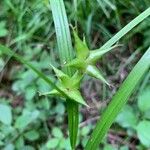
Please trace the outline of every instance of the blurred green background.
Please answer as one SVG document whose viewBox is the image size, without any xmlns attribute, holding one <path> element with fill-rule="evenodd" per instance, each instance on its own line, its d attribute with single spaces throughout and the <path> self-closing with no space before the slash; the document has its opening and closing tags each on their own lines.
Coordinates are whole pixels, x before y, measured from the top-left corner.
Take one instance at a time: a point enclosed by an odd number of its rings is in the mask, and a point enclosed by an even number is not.
<svg viewBox="0 0 150 150">
<path fill-rule="evenodd" d="M 3 56 L 0 52 L 0 150 L 70 150 L 69 138 L 68 137 L 67 116 L 64 102 L 57 98 L 47 97 L 39 97 L 38 92 L 48 92 L 51 88 L 44 81 L 40 79 L 30 70 L 25 68 L 24 66 L 13 59 Z M 56 67 L 60 66 L 57 49 L 56 36 L 50 6 L 48 0 L 0 0 L 0 43 L 8 46 L 21 55 L 27 60 L 34 64 L 38 69 L 42 71 L 55 81 L 55 77 L 50 66 L 50 63 Z M 82 92 L 91 108 L 80 107 L 80 128 L 78 138 L 78 150 L 82 150 L 94 126 L 100 115 L 111 99 L 111 98 L 127 75 L 144 52 L 150 45 L 150 17 L 133 30 L 120 41 L 122 46 L 109 53 L 96 64 L 104 72 L 106 77 L 114 87 L 110 88 L 104 84 L 97 80 L 86 76 L 82 84 Z M 150 6 L 150 0 L 92 0 L 64 0 L 69 21 L 74 27 L 76 24 L 81 38 L 85 35 L 89 47 L 93 49 L 98 48 L 102 45 L 123 27 L 143 11 Z M 150 73 L 144 77 L 143 81 L 136 90 L 130 99 L 128 103 L 117 117 L 115 122 L 109 131 L 99 149 L 106 150 L 146 150 L 150 148 Z"/>
</svg>

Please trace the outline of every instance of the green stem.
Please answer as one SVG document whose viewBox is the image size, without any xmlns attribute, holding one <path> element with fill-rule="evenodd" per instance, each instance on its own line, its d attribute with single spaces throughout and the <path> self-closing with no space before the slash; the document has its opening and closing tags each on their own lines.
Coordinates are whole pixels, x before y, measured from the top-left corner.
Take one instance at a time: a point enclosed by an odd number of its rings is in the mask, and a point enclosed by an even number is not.
<svg viewBox="0 0 150 150">
<path fill-rule="evenodd" d="M 59 54 L 60 60 L 62 65 L 69 62 L 73 59 L 73 51 L 71 39 L 68 22 L 67 18 L 64 4 L 63 0 L 50 0 L 50 4 L 52 11 L 55 27 L 57 39 Z M 69 132 L 71 145 L 72 149 L 75 149 L 77 137 L 78 129 L 78 125 L 79 115 L 78 108 L 78 104 L 72 101 L 68 100 L 67 101 L 67 106 L 68 118 Z M 64 67 L 63 70 L 66 73 L 70 76 L 72 76 L 74 72 L 70 67 Z"/>
</svg>

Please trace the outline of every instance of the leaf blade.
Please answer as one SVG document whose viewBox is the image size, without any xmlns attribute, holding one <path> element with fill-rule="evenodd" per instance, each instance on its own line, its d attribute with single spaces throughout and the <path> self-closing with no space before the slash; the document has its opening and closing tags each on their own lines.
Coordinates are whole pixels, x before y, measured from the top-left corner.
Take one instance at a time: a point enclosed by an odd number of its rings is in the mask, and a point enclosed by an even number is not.
<svg viewBox="0 0 150 150">
<path fill-rule="evenodd" d="M 11 109 L 8 105 L 2 104 L 0 104 L 0 122 L 1 122 L 6 125 L 10 125 L 12 122 L 12 114 Z"/>
<path fill-rule="evenodd" d="M 70 98 L 67 94 L 66 96 L 66 92 L 65 94 L 57 85 L 56 87 L 56 84 L 52 82 L 54 81 L 52 81 L 46 76 L 41 72 L 35 68 L 35 67 L 22 57 L 19 55 L 15 53 L 10 49 L 5 46 L 0 44 L 0 50 L 6 55 L 13 57 L 23 64 L 24 64 L 33 71 L 47 83 L 57 90 L 58 91 L 65 97 Z"/>
<path fill-rule="evenodd" d="M 63 0 L 49 0 L 51 5 L 52 13 L 54 21 L 54 25 L 55 25 L 57 41 L 58 45 L 60 60 L 61 60 L 61 64 L 69 63 L 73 58 L 73 51 L 71 39 L 68 22 L 65 9 L 64 2 Z M 75 149 L 77 139 L 79 118 L 78 105 L 78 104 L 72 101 L 67 100 L 67 104 L 68 120 L 69 129 L 70 139 L 72 149 Z M 72 76 L 74 72 L 69 66 L 65 66 L 62 70 L 70 76 Z"/>
<path fill-rule="evenodd" d="M 117 92 L 113 97 L 112 100 L 102 115 L 100 119 L 97 123 L 95 128 L 93 131 L 91 136 L 86 145 L 85 149 L 88 150 L 96 149 L 98 145 L 101 141 L 112 124 L 117 115 L 125 104 L 130 96 L 133 92 L 137 85 L 141 80 L 143 76 L 148 70 L 150 67 L 150 47 L 145 53 L 143 56 L 135 66 L 131 72 L 125 80 Z"/>
<path fill-rule="evenodd" d="M 99 50 L 104 49 L 106 49 L 110 47 L 123 37 L 125 35 L 136 26 L 150 15 L 150 7 L 148 8 L 134 19 L 123 28 L 115 35 L 109 40 L 101 47 L 100 46 Z"/>
</svg>

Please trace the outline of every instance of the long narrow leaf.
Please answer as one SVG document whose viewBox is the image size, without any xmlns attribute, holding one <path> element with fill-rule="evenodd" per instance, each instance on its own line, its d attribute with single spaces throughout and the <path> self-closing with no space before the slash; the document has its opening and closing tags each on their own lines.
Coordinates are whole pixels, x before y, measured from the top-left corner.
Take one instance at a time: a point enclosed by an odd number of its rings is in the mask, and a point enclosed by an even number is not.
<svg viewBox="0 0 150 150">
<path fill-rule="evenodd" d="M 146 18 L 150 15 L 150 7 L 147 9 L 134 19 L 123 28 L 114 36 L 109 40 L 100 48 L 99 49 L 99 50 L 106 49 L 110 47 L 114 44 L 119 40 L 126 34 L 130 31 L 136 26 L 140 23 Z"/>
<path fill-rule="evenodd" d="M 50 0 L 50 4 L 54 21 L 56 33 L 58 46 L 59 52 L 59 56 L 62 64 L 70 62 L 73 58 L 73 51 L 71 39 L 68 23 L 67 17 L 63 0 Z M 78 108 L 78 104 L 74 102 L 67 100 L 67 108 L 68 116 L 69 132 L 71 145 L 72 149 L 75 149 L 76 141 L 77 140 L 78 126 L 79 115 Z M 73 69 L 72 71 L 70 67 L 67 67 L 63 68 L 64 72 L 71 76 L 73 75 Z"/>
<path fill-rule="evenodd" d="M 9 56 L 13 57 L 23 64 L 24 64 L 33 71 L 41 78 L 47 83 L 50 85 L 62 94 L 64 97 L 69 98 L 71 98 L 67 95 L 57 86 L 56 85 L 56 84 L 52 82 L 54 81 L 52 81 L 45 75 L 40 71 L 38 70 L 30 63 L 21 56 L 15 53 L 10 49 L 5 46 L 0 44 L 0 51 Z"/>
<path fill-rule="evenodd" d="M 100 119 L 96 125 L 95 129 L 93 131 L 91 136 L 86 145 L 85 149 L 88 150 L 95 150 L 98 146 L 109 129 L 117 115 L 123 107 L 135 89 L 140 82 L 143 76 L 148 70 L 150 67 L 150 47 L 147 51 L 139 61 L 128 76 L 119 89 L 117 93 L 113 96 L 112 100 L 102 115 Z"/>
</svg>

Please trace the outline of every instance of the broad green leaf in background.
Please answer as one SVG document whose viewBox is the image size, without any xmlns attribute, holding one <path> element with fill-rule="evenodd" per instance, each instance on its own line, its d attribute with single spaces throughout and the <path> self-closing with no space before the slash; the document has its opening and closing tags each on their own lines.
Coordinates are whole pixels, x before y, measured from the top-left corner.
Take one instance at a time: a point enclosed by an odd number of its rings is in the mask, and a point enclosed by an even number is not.
<svg viewBox="0 0 150 150">
<path fill-rule="evenodd" d="M 62 115 L 64 115 L 65 111 L 65 107 L 63 103 L 58 103 L 55 109 L 57 114 L 61 116 Z"/>
<path fill-rule="evenodd" d="M 141 121 L 138 125 L 136 129 L 137 131 L 138 138 L 140 139 L 141 143 L 147 147 L 150 147 L 150 121 L 149 121 L 143 120 L 145 121 Z"/>
<path fill-rule="evenodd" d="M 129 150 L 128 146 L 122 146 L 121 145 L 120 150 Z"/>
<path fill-rule="evenodd" d="M 56 149 L 58 145 L 60 140 L 57 138 L 53 138 L 49 139 L 50 140 L 46 143 L 46 147 L 49 149 Z"/>
<path fill-rule="evenodd" d="M 12 114 L 10 106 L 4 104 L 0 104 L 0 122 L 1 122 L 7 125 L 10 125 L 12 121 Z"/>
<path fill-rule="evenodd" d="M 134 111 L 133 112 L 133 108 L 128 105 L 126 105 L 119 114 L 116 119 L 116 122 L 121 126 L 125 128 L 134 128 L 137 124 L 138 119 Z"/>
<path fill-rule="evenodd" d="M 7 35 L 8 34 L 8 30 L 6 28 L 6 22 L 5 21 L 1 21 L 0 24 L 0 37 L 3 37 Z"/>
<path fill-rule="evenodd" d="M 4 141 L 3 143 L 1 139 L 0 142 L 0 146 L 3 146 L 4 145 Z M 0 132 L 0 134 L 1 134 L 1 133 Z"/>
<path fill-rule="evenodd" d="M 40 137 L 39 132 L 35 130 L 31 130 L 31 131 L 26 132 L 24 135 L 25 138 L 30 141 L 35 141 L 36 140 Z"/>
<path fill-rule="evenodd" d="M 24 138 L 22 134 L 18 139 L 16 139 L 15 143 L 16 149 L 20 149 L 20 147 L 23 147 L 25 143 L 24 142 Z"/>
<path fill-rule="evenodd" d="M 145 119 L 150 119 L 150 110 L 146 111 L 145 110 L 144 114 L 142 113 L 143 116 L 141 116 Z"/>
<path fill-rule="evenodd" d="M 87 136 L 88 132 L 89 134 L 90 128 L 91 127 L 86 126 L 82 128 L 80 134 L 83 136 Z"/>
<path fill-rule="evenodd" d="M 104 150 L 117 150 L 117 148 L 116 148 L 111 145 L 106 145 L 104 148 Z"/>
<path fill-rule="evenodd" d="M 5 138 L 5 137 L 9 135 L 15 131 L 15 128 L 13 126 L 4 124 L 3 125 L 0 121 L 1 126 L 0 124 L 0 138 L 1 140 Z"/>
<path fill-rule="evenodd" d="M 3 150 L 15 150 L 15 148 L 13 144 L 11 143 L 9 143 L 9 144 L 5 146 Z"/>
<path fill-rule="evenodd" d="M 25 129 L 28 125 L 36 120 L 39 116 L 40 112 L 37 110 L 33 110 L 35 111 L 31 112 L 27 110 L 25 110 L 21 116 L 17 118 L 16 122 L 15 123 L 15 127 L 21 130 Z"/>
<path fill-rule="evenodd" d="M 139 109 L 143 112 L 145 112 L 149 110 L 150 110 L 150 87 L 147 87 L 147 88 L 143 90 L 140 94 L 138 98 L 138 105 Z"/>
<path fill-rule="evenodd" d="M 26 92 L 25 96 L 26 100 L 32 100 L 35 95 L 36 95 L 37 91 L 36 87 L 34 86 L 30 86 L 24 90 L 26 90 Z"/>
<path fill-rule="evenodd" d="M 59 143 L 59 147 L 56 149 L 58 149 L 62 150 L 60 149 L 64 150 L 62 149 L 69 150 L 70 150 L 70 142 L 68 137 L 68 139 L 62 138 L 64 139 L 61 139 Z"/>
<path fill-rule="evenodd" d="M 52 135 L 57 138 L 61 138 L 59 139 L 63 138 L 63 134 L 61 130 L 57 127 L 54 127 L 52 130 Z"/>
<path fill-rule="evenodd" d="M 22 147 L 22 150 L 35 150 L 35 148 L 29 145 L 24 145 L 26 146 Z"/>
</svg>

